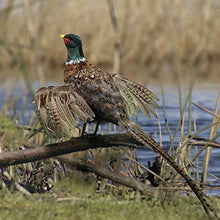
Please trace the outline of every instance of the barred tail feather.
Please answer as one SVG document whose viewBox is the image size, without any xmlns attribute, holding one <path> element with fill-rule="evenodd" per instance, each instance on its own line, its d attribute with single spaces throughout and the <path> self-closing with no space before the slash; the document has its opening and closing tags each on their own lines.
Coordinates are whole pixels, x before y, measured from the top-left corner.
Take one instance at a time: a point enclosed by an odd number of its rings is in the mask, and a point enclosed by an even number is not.
<svg viewBox="0 0 220 220">
<path fill-rule="evenodd" d="M 149 136 L 136 124 L 128 120 L 124 120 L 126 121 L 120 121 L 119 124 L 124 130 L 139 142 L 148 147 L 155 152 L 161 155 L 185 180 L 198 198 L 203 206 L 207 214 L 210 216 L 210 211 L 219 219 L 217 215 L 215 213 L 213 209 L 206 200 L 205 195 L 202 191 L 190 177 L 172 158 L 156 141 Z"/>
<path fill-rule="evenodd" d="M 129 102 L 129 106 L 134 106 L 132 105 L 138 106 L 145 115 L 149 118 L 150 118 L 150 116 L 149 112 L 151 112 L 157 119 L 157 114 L 154 108 L 158 108 L 159 107 L 156 102 L 157 101 L 159 100 L 157 96 L 154 93 L 143 86 L 137 83 L 131 81 L 123 77 L 118 74 L 114 74 L 113 77 L 119 88 L 124 99 Z"/>
</svg>

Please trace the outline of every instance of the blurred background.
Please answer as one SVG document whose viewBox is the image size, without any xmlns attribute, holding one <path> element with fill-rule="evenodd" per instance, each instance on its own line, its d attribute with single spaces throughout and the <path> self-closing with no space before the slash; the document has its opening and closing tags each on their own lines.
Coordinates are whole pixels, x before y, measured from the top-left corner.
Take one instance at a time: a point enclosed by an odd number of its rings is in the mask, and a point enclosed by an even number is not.
<svg viewBox="0 0 220 220">
<path fill-rule="evenodd" d="M 69 0 L 0 0 L 0 82 L 10 79 L 22 80 L 27 79 L 37 81 L 43 84 L 48 81 L 63 82 L 63 69 L 66 56 L 66 49 L 62 40 L 58 35 L 72 33 L 79 35 L 83 41 L 85 56 L 89 61 L 110 72 L 118 71 L 123 75 L 143 84 L 158 82 L 162 80 L 170 83 L 180 76 L 181 82 L 187 82 L 188 78 L 195 74 L 197 78 L 205 82 L 220 83 L 220 5 L 218 0 L 186 0 L 182 1 L 178 0 L 135 0 L 114 0 L 79 0 L 75 1 Z M 120 63 L 115 66 L 115 62 Z"/>
<path fill-rule="evenodd" d="M 0 119 L 0 134 L 4 134 L 10 140 L 15 140 L 19 135 L 8 135 L 14 125 L 23 131 L 27 127 L 27 133 L 23 132 L 24 139 L 39 144 L 46 143 L 40 139 L 31 139 L 31 133 L 36 116 L 33 108 L 34 90 L 44 85 L 52 85 L 63 84 L 63 70 L 67 55 L 66 49 L 63 41 L 58 35 L 72 33 L 79 35 L 83 41 L 84 53 L 88 61 L 112 73 L 117 72 L 130 79 L 145 85 L 157 94 L 160 99 L 158 112 L 159 120 L 153 119 L 146 120 L 144 115 L 139 114 L 136 120 L 148 134 L 157 140 L 167 150 L 173 151 L 174 147 L 181 147 L 190 134 L 192 141 L 203 138 L 206 147 L 206 141 L 220 141 L 220 135 L 219 128 L 220 86 L 220 4 L 219 0 L 121 0 L 4 0 L 0 0 Z M 219 194 L 220 162 L 220 148 L 213 149 L 212 154 L 210 148 L 203 147 L 198 153 L 197 147 L 191 142 L 185 156 L 190 157 L 184 161 L 194 161 L 199 170 L 194 173 L 202 176 L 201 184 L 205 186 L 206 182 L 207 169 L 212 175 L 208 175 L 208 182 L 213 184 L 214 194 Z M 137 160 L 146 165 L 146 161 L 154 161 L 155 153 L 144 150 L 138 151 Z M 13 120 L 12 126 L 7 126 L 2 121 L 6 116 L 10 116 Z M 113 131 L 106 124 L 102 130 L 107 133 Z"/>
</svg>

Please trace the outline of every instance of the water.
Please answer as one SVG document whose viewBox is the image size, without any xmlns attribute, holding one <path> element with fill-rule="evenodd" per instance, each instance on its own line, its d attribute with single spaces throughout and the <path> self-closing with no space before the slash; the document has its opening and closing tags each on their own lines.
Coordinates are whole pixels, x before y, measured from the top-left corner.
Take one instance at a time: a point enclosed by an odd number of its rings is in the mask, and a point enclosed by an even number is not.
<svg viewBox="0 0 220 220">
<path fill-rule="evenodd" d="M 32 97 L 27 92 L 23 84 L 19 83 L 19 84 L 14 85 L 13 94 L 10 100 L 16 107 L 8 112 L 11 116 L 19 115 L 22 124 L 28 124 L 30 117 L 32 111 L 33 113 Z M 165 101 L 167 120 L 173 137 L 180 116 L 178 92 L 177 88 L 168 85 L 165 89 Z M 201 85 L 193 90 L 192 99 L 193 102 L 202 106 L 214 112 L 218 95 L 218 86 L 209 85 L 201 86 Z M 159 132 L 158 121 L 154 118 L 148 119 L 140 112 L 137 118 L 133 117 L 133 120 L 142 126 L 143 130 L 158 141 L 159 141 Z M 196 129 L 197 131 L 212 123 L 213 117 L 197 107 L 193 105 L 192 108 L 192 129 L 194 134 L 193 120 L 196 120 Z M 155 87 L 149 88 L 156 93 L 160 99 L 158 113 L 161 126 L 163 147 L 168 150 L 170 143 L 170 139 L 166 128 L 163 111 L 162 102 L 161 92 L 159 88 Z M 220 179 L 220 149 L 216 148 L 213 148 L 210 160 L 208 171 L 216 176 Z M 153 152 L 144 148 L 137 151 L 138 161 L 146 166 L 148 161 L 154 162 L 156 154 Z M 12 88 L 7 84 L 0 85 L 0 97 L 6 97 L 7 88 Z M 186 136 L 188 133 L 188 112 L 186 108 L 184 125 Z M 200 137 L 207 138 L 209 137 L 210 128 L 199 134 Z M 174 141 L 174 147 L 178 145 L 180 137 L 180 128 Z M 199 167 L 202 167 L 202 163 L 204 154 L 201 154 L 199 158 Z M 208 193 L 220 195 L 219 190 L 209 190 Z M 216 181 L 216 179 L 209 175 L 208 178 L 208 182 Z M 102 125 L 102 130 L 108 132 L 108 125 Z M 0 110 L 3 104 L 3 98 L 0 98 Z M 220 185 L 220 181 L 211 185 Z M 39 88 L 39 84 L 35 84 L 34 87 Z M 215 140 L 220 142 L 220 137 Z M 187 90 L 184 94 L 186 98 Z M 20 113 L 24 111 L 24 115 Z M 25 111 L 21 110 L 25 108 Z"/>
</svg>

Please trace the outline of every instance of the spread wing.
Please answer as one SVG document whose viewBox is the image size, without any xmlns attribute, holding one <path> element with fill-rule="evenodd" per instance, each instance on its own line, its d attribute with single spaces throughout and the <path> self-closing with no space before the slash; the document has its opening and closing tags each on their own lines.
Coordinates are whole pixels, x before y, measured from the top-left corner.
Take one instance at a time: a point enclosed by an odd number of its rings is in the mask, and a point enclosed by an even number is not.
<svg viewBox="0 0 220 220">
<path fill-rule="evenodd" d="M 43 87 L 36 91 L 36 98 L 34 102 L 35 110 L 36 110 L 36 114 L 42 127 L 50 136 L 58 138 L 65 137 L 71 137 L 71 129 L 78 127 L 78 120 L 80 120 L 84 123 L 94 120 L 95 114 L 84 99 L 69 85 L 63 86 L 57 86 Z"/>
<path fill-rule="evenodd" d="M 150 118 L 150 111 L 157 119 L 157 114 L 155 110 L 154 109 L 159 107 L 157 103 L 155 102 L 159 100 L 159 99 L 153 92 L 149 90 L 145 87 L 137 83 L 131 81 L 123 77 L 118 74 L 114 74 L 113 77 L 119 87 L 121 93 L 127 103 L 127 109 L 129 116 L 133 113 L 137 113 L 137 107 L 139 107 L 144 114 L 148 117 Z"/>
</svg>

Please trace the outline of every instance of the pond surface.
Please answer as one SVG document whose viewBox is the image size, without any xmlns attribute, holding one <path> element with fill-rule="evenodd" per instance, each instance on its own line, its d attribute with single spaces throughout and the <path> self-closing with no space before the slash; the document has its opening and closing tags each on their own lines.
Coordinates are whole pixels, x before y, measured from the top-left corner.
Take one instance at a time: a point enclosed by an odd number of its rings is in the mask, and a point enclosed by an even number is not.
<svg viewBox="0 0 220 220">
<path fill-rule="evenodd" d="M 19 115 L 20 120 L 24 124 L 28 124 L 30 116 L 33 111 L 32 99 L 31 95 L 27 93 L 27 89 L 23 89 L 25 87 L 21 82 L 12 86 L 7 84 L 0 85 L 0 109 L 1 109 L 5 99 L 9 96 L 7 94 L 8 88 L 13 88 L 13 92 L 9 98 L 9 103 L 13 105 L 8 113 L 11 116 Z M 178 91 L 176 87 L 170 86 L 165 86 L 164 91 L 164 97 L 166 109 L 166 115 L 171 134 L 173 136 L 175 132 L 180 116 Z M 201 85 L 193 89 L 192 96 L 192 101 L 197 104 L 214 112 L 218 96 L 218 92 L 219 90 L 218 85 Z M 191 125 L 193 134 L 197 131 L 212 123 L 213 116 L 193 105 L 192 106 L 192 121 Z M 220 148 L 213 148 L 211 155 L 208 171 L 218 177 L 218 180 L 209 175 L 208 176 L 208 182 L 213 183 L 210 185 L 220 186 Z M 160 87 L 147 87 L 156 93 L 160 99 L 159 104 L 160 107 L 157 112 L 159 117 L 162 135 L 162 143 L 164 148 L 168 151 L 170 144 L 170 138 L 166 127 L 163 110 L 161 91 Z M 159 141 L 159 131 L 158 120 L 154 118 L 148 119 L 140 112 L 138 118 L 134 117 L 132 119 L 142 126 L 143 130 L 158 141 Z M 138 161 L 146 166 L 148 161 L 153 162 L 156 155 L 157 154 L 145 148 L 137 151 Z M 188 133 L 188 105 L 186 108 L 184 120 L 184 131 L 186 136 Z M 209 138 L 210 129 L 208 129 L 198 135 L 200 137 L 205 138 Z M 180 137 L 180 127 L 176 137 L 174 140 L 174 146 L 177 147 Z M 220 190 L 208 190 L 208 193 L 214 194 L 220 196 Z M 202 153 L 199 158 L 199 167 L 202 167 L 202 164 L 204 153 Z M 108 125 L 102 125 L 102 130 L 108 132 Z M 182 92 L 183 102 L 188 93 L 187 89 L 186 92 Z M 40 88 L 39 84 L 33 84 L 35 89 Z M 215 140 L 220 142 L 220 136 Z M 196 129 L 194 126 L 194 120 L 196 123 Z M 218 133 L 220 132 L 219 128 Z"/>
</svg>

